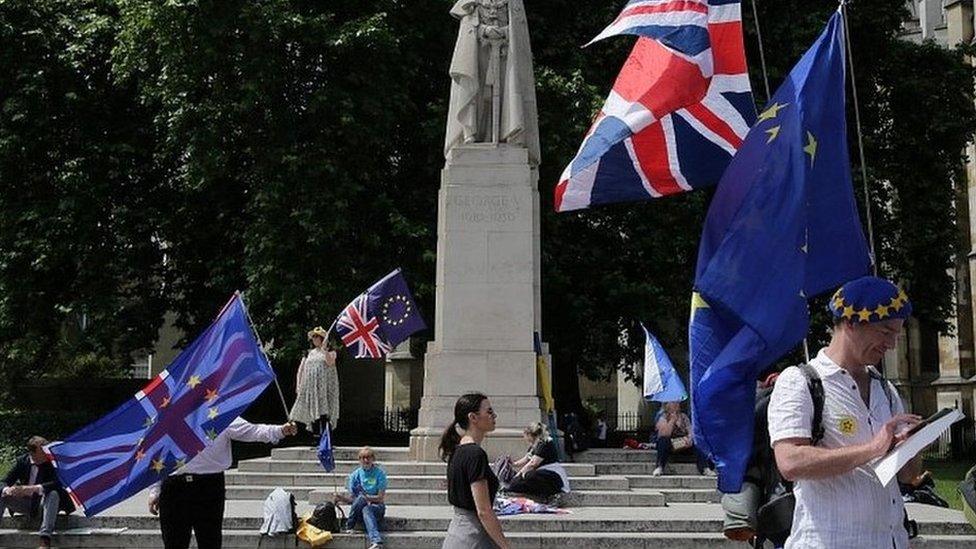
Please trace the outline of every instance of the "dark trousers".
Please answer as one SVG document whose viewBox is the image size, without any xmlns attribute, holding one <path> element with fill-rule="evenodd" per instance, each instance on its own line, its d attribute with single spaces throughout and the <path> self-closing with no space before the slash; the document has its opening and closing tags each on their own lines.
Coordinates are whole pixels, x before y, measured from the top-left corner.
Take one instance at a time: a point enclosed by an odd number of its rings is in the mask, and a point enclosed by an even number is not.
<svg viewBox="0 0 976 549">
<path fill-rule="evenodd" d="M 203 475 L 183 475 L 167 477 L 162 483 L 159 502 L 160 525 L 165 549 L 186 549 L 190 546 L 191 532 L 195 535 L 198 549 L 220 549 L 222 542 L 222 527 L 225 499 L 225 486 L 223 473 Z"/>
<path fill-rule="evenodd" d="M 656 444 L 657 456 L 657 466 L 664 468 L 666 466 L 671 455 L 674 452 L 671 437 L 666 437 L 658 436 Z M 696 463 L 699 474 L 703 474 L 708 464 L 706 457 L 694 447 L 690 448 L 694 453 L 696 457 Z"/>
<path fill-rule="evenodd" d="M 321 415 L 318 420 L 314 420 L 308 428 L 310 432 L 317 436 L 321 436 L 324 430 L 324 426 L 329 423 L 329 415 Z"/>
<path fill-rule="evenodd" d="M 525 494 L 531 498 L 544 500 L 558 493 L 562 490 L 562 479 L 558 474 L 552 471 L 544 470 L 532 470 L 523 477 L 516 476 L 509 485 L 507 489 L 510 493 Z"/>
</svg>

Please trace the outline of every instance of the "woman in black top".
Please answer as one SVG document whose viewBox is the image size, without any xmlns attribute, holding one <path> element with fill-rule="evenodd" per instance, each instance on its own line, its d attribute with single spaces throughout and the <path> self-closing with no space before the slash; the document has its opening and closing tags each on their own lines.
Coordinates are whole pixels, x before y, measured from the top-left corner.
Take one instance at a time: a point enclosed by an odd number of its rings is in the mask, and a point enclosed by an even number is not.
<svg viewBox="0 0 976 549">
<path fill-rule="evenodd" d="M 535 500 L 545 500 L 562 491 L 569 492 L 568 481 L 565 471 L 559 463 L 558 450 L 546 427 L 541 422 L 533 422 L 523 430 L 524 439 L 531 446 L 525 456 L 512 464 L 518 471 L 515 477 L 507 488 L 508 492 L 523 494 Z"/>
<path fill-rule="evenodd" d="M 454 422 L 445 429 L 440 445 L 441 458 L 447 461 L 448 498 L 454 509 L 454 516 L 449 526 L 442 549 L 509 549 L 509 544 L 505 537 L 498 519 L 493 510 L 493 503 L 500 483 L 490 468 L 487 455 L 480 445 L 487 433 L 494 430 L 496 416 L 487 397 L 479 393 L 470 393 L 460 396 L 454 407 Z"/>
</svg>

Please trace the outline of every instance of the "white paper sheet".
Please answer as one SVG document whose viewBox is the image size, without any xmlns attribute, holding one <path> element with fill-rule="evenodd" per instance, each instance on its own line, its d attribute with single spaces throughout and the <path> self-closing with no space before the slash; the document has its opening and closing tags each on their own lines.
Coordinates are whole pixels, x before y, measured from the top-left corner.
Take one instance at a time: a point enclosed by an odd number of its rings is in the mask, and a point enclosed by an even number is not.
<svg viewBox="0 0 976 549">
<path fill-rule="evenodd" d="M 924 427 L 899 445 L 889 453 L 869 464 L 884 486 L 893 480 L 901 468 L 925 448 L 939 438 L 942 433 L 948 429 L 954 423 L 964 417 L 964 413 L 956 409 L 935 422 Z"/>
</svg>

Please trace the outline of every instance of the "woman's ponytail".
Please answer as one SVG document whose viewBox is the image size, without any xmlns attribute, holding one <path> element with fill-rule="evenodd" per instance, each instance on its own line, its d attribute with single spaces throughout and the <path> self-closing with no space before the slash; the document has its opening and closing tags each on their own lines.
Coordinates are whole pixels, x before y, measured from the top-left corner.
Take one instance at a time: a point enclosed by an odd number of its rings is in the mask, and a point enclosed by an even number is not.
<svg viewBox="0 0 976 549">
<path fill-rule="evenodd" d="M 468 414 L 473 413 L 477 414 L 480 409 L 482 401 L 486 400 L 487 396 L 481 393 L 468 393 L 459 397 L 455 404 L 454 411 L 454 421 L 445 428 L 440 441 L 439 450 L 442 460 L 448 461 L 453 454 L 460 442 L 461 434 L 459 431 L 465 431 L 468 427 Z"/>
</svg>

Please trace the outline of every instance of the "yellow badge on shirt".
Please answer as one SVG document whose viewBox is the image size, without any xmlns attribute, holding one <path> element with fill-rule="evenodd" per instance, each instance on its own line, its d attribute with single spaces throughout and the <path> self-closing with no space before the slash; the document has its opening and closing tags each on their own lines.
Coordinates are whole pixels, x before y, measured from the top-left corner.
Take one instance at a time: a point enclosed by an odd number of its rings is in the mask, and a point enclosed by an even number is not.
<svg viewBox="0 0 976 549">
<path fill-rule="evenodd" d="M 853 417 L 849 416 L 842 416 L 838 423 L 838 428 L 841 433 L 846 436 L 852 436 L 856 433 L 857 429 L 857 425 L 856 421 Z"/>
</svg>

